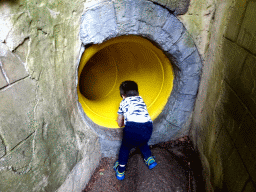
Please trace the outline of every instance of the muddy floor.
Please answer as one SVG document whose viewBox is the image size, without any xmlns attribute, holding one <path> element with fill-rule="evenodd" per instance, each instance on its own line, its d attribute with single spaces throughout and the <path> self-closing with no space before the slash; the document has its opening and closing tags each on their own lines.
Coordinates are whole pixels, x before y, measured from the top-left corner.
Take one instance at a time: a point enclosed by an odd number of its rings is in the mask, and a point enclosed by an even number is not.
<svg viewBox="0 0 256 192">
<path fill-rule="evenodd" d="M 148 168 L 145 164 L 139 150 L 135 150 L 130 153 L 130 157 L 127 166 L 125 174 L 125 178 L 122 182 L 116 179 L 113 167 L 116 158 L 103 158 L 100 163 L 99 167 L 95 171 L 92 177 L 83 192 L 122 192 L 120 191 L 129 192 L 142 192 L 146 191 L 153 192 L 189 192 L 198 191 L 202 192 L 205 191 L 205 187 L 202 175 L 202 167 L 198 155 L 194 150 L 191 142 L 187 136 L 178 140 L 162 143 L 157 145 L 151 146 L 152 153 L 155 157 L 158 164 L 154 169 L 150 170 Z"/>
</svg>

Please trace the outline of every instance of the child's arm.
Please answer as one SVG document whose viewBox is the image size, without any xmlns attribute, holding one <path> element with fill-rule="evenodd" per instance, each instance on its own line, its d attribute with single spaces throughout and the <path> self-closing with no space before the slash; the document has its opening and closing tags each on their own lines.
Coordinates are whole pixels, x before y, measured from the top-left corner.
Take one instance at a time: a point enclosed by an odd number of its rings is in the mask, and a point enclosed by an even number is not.
<svg viewBox="0 0 256 192">
<path fill-rule="evenodd" d="M 118 124 L 119 127 L 123 127 L 124 125 L 124 116 L 119 114 L 118 115 L 117 120 L 116 120 Z"/>
</svg>

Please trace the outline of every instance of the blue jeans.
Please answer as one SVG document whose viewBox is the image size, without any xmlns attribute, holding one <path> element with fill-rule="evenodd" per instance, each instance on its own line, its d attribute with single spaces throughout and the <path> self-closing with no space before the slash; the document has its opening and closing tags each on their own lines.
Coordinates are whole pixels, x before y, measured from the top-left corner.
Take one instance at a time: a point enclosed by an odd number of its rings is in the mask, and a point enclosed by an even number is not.
<svg viewBox="0 0 256 192">
<path fill-rule="evenodd" d="M 130 150 L 135 147 L 139 148 L 144 158 L 145 159 L 146 159 L 152 155 L 149 147 L 148 144 L 147 144 L 152 134 L 153 126 L 152 122 L 141 123 L 131 122 L 126 122 L 126 124 L 123 133 L 123 138 L 121 147 L 119 153 L 119 164 L 124 165 L 126 165 L 128 161 Z"/>
</svg>

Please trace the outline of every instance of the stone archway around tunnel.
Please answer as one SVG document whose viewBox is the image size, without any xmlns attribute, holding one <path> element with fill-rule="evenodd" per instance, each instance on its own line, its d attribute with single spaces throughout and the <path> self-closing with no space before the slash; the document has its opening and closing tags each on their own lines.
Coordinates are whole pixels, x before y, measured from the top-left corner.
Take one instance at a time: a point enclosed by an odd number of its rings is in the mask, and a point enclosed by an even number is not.
<svg viewBox="0 0 256 192">
<path fill-rule="evenodd" d="M 112 39 L 122 36 L 132 35 L 139 36 L 148 40 L 162 51 L 171 62 L 174 74 L 173 88 L 167 102 L 159 116 L 154 121 L 154 130 L 149 144 L 154 144 L 178 138 L 188 134 L 188 127 L 193 109 L 200 81 L 201 69 L 202 66 L 200 56 L 194 43 L 184 26 L 177 18 L 166 9 L 151 2 L 142 0 L 138 1 L 116 1 L 106 0 L 88 3 L 82 16 L 81 23 L 80 36 L 83 46 L 80 55 L 89 47 L 96 44 L 101 44 L 106 41 Z M 80 104 L 80 111 L 84 119 L 99 136 L 101 141 L 101 148 L 104 156 L 111 156 L 116 155 L 120 143 L 122 131 L 121 129 L 113 129 L 95 124 L 86 114 Z"/>
</svg>

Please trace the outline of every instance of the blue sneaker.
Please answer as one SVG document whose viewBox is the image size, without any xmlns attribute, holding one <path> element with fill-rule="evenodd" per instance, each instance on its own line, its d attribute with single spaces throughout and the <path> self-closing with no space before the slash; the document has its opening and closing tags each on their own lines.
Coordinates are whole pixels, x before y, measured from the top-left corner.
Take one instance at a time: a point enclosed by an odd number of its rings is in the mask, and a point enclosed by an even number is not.
<svg viewBox="0 0 256 192">
<path fill-rule="evenodd" d="M 119 163 L 120 162 L 116 161 L 113 168 L 114 168 L 114 169 L 116 173 L 116 178 L 119 180 L 123 180 L 125 177 L 124 172 L 125 174 L 125 171 L 121 173 L 118 171 Z"/>
<path fill-rule="evenodd" d="M 145 163 L 148 167 L 149 169 L 153 169 L 157 164 L 154 157 L 152 156 L 150 156 L 146 161 L 144 158 Z"/>
</svg>

